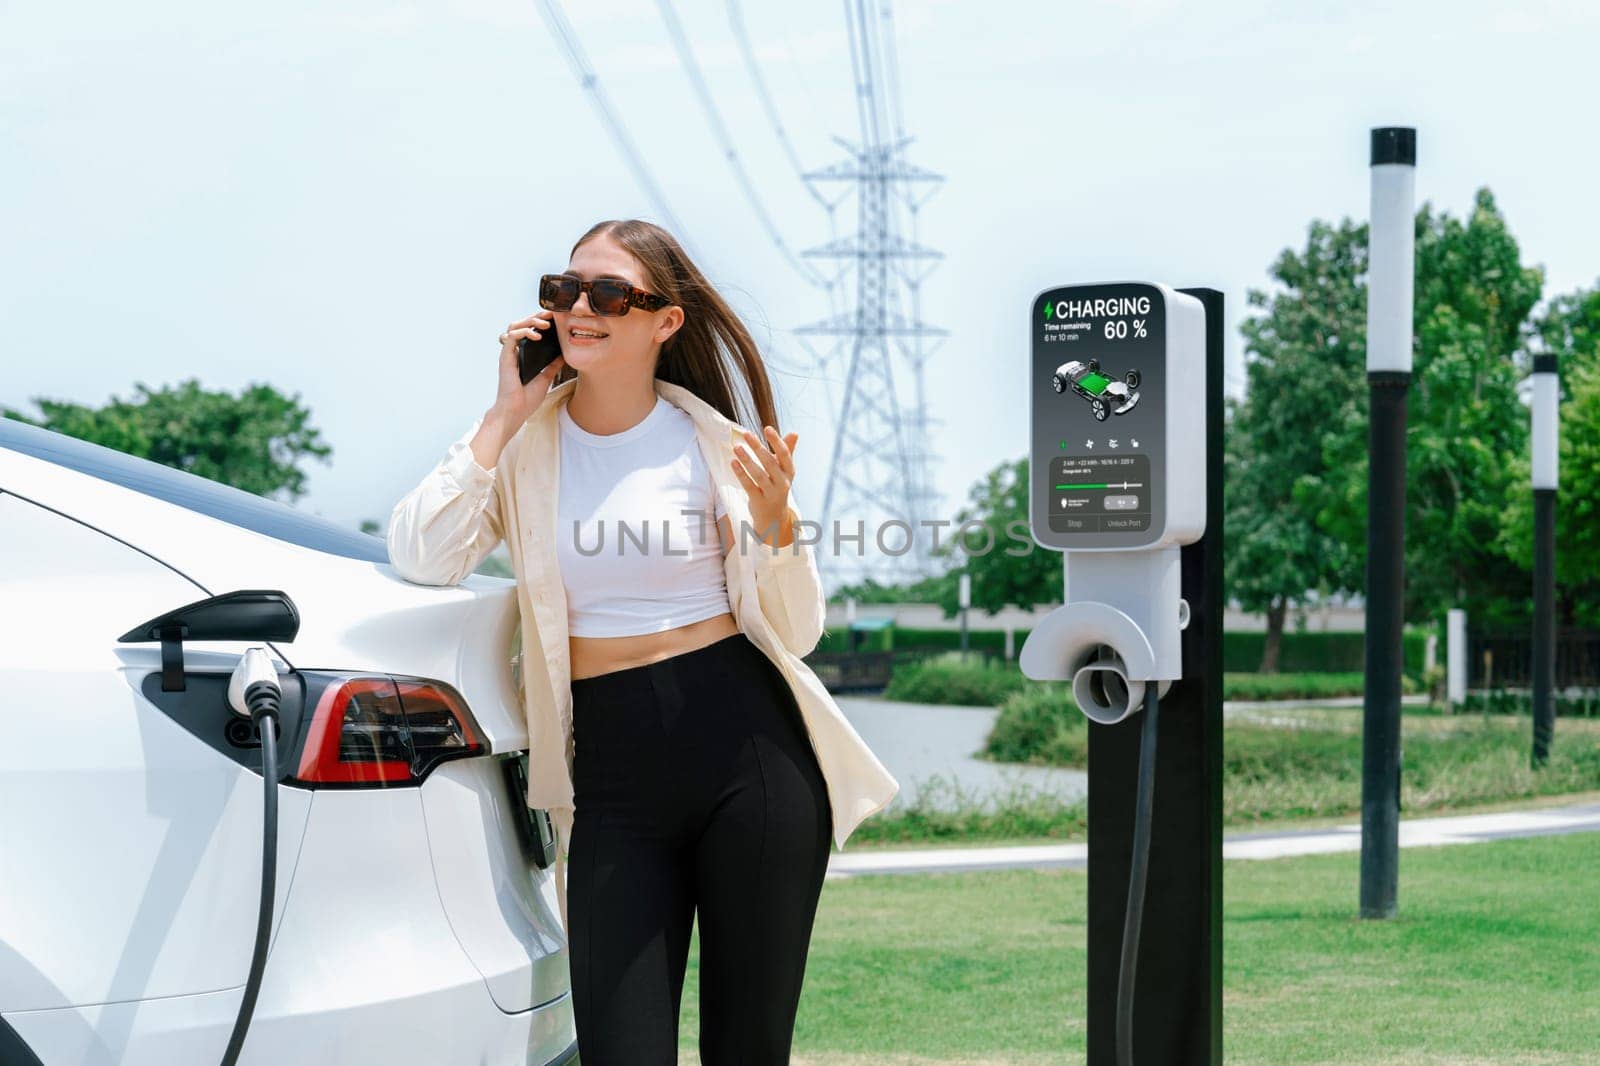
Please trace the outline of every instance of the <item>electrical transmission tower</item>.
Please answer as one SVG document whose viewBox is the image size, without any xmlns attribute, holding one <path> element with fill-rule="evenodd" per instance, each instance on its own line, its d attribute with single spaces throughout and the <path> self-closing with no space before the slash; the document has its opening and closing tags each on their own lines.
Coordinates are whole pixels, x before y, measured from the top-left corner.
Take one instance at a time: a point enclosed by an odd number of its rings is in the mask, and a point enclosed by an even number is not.
<svg viewBox="0 0 1600 1066">
<path fill-rule="evenodd" d="M 809 183 L 845 182 L 858 196 L 857 232 L 802 251 L 802 258 L 838 261 L 837 278 L 853 272 L 854 307 L 793 331 L 824 369 L 827 380 L 843 374 L 843 395 L 835 406 L 837 422 L 820 521 L 823 533 L 817 557 L 830 585 L 871 579 L 894 584 L 933 573 L 930 532 L 921 522 L 937 517 L 938 495 L 933 486 L 933 421 L 927 413 L 924 377 L 926 362 L 949 332 L 921 321 L 920 285 L 943 255 L 920 244 L 916 237 L 917 211 L 944 177 L 909 162 L 905 151 L 914 140 L 903 132 L 891 6 L 888 0 L 845 0 L 860 133 L 859 144 L 835 136 L 848 158 L 804 176 Z M 831 348 L 818 352 L 807 337 L 831 338 Z"/>
<path fill-rule="evenodd" d="M 922 523 L 938 516 L 938 495 L 932 485 L 934 421 L 927 413 L 924 368 L 947 332 L 921 321 L 920 286 L 942 254 L 920 245 L 917 235 L 918 210 L 944 177 L 910 163 L 905 152 L 913 140 L 904 131 L 891 0 L 844 0 L 860 133 L 859 143 L 835 137 L 849 157 L 823 170 L 805 171 L 781 121 L 745 28 L 738 0 L 728 0 L 728 19 L 773 132 L 813 196 L 827 211 L 831 240 L 794 255 L 743 162 L 738 146 L 705 79 L 672 0 L 656 0 L 666 29 L 722 154 L 766 234 L 804 281 L 825 290 L 830 317 L 792 331 L 819 364 L 837 422 L 820 522 L 819 564 L 829 584 L 870 578 L 893 584 L 932 574 L 931 533 Z M 558 0 L 538 0 L 547 25 L 622 156 L 661 215 L 688 248 L 691 244 L 590 64 Z M 856 234 L 837 237 L 835 210 L 853 190 L 858 198 Z M 831 337 L 831 350 L 818 352 L 806 338 Z M 837 260 L 838 269 L 824 273 L 811 267 L 818 260 Z M 831 198 L 817 186 L 840 183 L 845 191 Z M 843 398 L 831 395 L 835 378 L 843 380 Z"/>
</svg>

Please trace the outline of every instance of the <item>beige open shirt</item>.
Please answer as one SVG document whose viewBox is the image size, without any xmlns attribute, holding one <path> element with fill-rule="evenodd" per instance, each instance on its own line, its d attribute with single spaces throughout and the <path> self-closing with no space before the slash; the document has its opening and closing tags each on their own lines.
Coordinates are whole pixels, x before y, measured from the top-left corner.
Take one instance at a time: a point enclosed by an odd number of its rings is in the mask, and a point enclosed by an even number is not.
<svg viewBox="0 0 1600 1066">
<path fill-rule="evenodd" d="M 387 533 L 388 552 L 395 571 L 410 582 L 451 586 L 469 576 L 502 539 L 506 540 L 517 585 L 522 630 L 523 696 L 529 740 L 529 807 L 548 811 L 557 834 L 556 884 L 564 928 L 567 921 L 565 861 L 575 812 L 572 779 L 573 737 L 566 596 L 556 556 L 556 512 L 560 463 L 557 409 L 573 396 L 576 378 L 556 386 L 508 442 L 492 471 L 479 466 L 469 446 L 482 418 L 450 446 L 440 463 L 394 507 Z M 805 543 L 798 509 L 792 505 L 795 540 L 777 550 L 763 543 L 750 515 L 748 493 L 733 471 L 734 448 L 744 429 L 685 387 L 656 378 L 655 392 L 692 416 L 701 448 L 734 529 L 735 545 L 723 558 L 729 601 L 738 628 L 778 666 L 796 698 L 826 782 L 832 809 L 835 841 L 841 849 L 856 825 L 891 802 L 899 784 L 854 730 L 826 688 L 801 658 L 815 647 L 824 629 L 825 599 L 812 545 Z"/>
</svg>

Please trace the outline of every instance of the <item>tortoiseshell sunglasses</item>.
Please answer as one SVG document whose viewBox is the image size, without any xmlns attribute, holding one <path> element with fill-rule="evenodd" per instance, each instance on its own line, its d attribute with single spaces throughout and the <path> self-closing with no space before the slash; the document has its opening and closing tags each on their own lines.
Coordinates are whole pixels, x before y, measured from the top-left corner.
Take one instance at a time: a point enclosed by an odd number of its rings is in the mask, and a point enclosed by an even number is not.
<svg viewBox="0 0 1600 1066">
<path fill-rule="evenodd" d="M 667 298 L 647 292 L 622 279 L 602 278 L 586 281 L 567 274 L 545 274 L 540 280 L 538 301 L 542 308 L 555 311 L 569 311 L 583 291 L 588 293 L 591 307 L 596 315 L 611 317 L 626 315 L 633 306 L 653 311 L 671 304 Z"/>
</svg>

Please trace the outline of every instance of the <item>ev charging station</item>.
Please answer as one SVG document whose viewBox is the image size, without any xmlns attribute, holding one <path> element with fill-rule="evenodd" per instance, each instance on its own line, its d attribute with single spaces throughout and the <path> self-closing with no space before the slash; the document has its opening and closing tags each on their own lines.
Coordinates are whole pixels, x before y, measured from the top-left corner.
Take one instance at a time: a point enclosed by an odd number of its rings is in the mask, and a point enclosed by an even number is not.
<svg viewBox="0 0 1600 1066">
<path fill-rule="evenodd" d="M 1090 720 L 1088 816 L 1088 1064 L 1148 1063 L 1221 1064 L 1222 888 L 1222 553 L 1223 297 L 1216 289 L 1177 289 L 1157 283 L 1121 282 L 1048 288 L 1030 305 L 1030 529 L 1035 543 L 1063 555 L 1063 603 L 1032 629 L 1019 655 L 1020 670 L 1031 679 L 1071 682 L 1075 702 Z"/>
</svg>

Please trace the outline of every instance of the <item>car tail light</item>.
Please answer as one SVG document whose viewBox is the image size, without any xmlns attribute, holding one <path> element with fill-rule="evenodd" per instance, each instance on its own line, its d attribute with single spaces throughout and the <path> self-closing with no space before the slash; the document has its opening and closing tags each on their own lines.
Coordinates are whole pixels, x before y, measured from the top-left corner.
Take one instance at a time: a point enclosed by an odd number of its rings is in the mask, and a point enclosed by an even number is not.
<svg viewBox="0 0 1600 1066">
<path fill-rule="evenodd" d="M 485 754 L 488 748 L 460 693 L 444 682 L 379 675 L 358 675 L 306 671 L 307 701 L 313 708 L 292 781 L 315 787 L 396 787 L 420 784 L 435 765 L 450 759 Z"/>
</svg>

